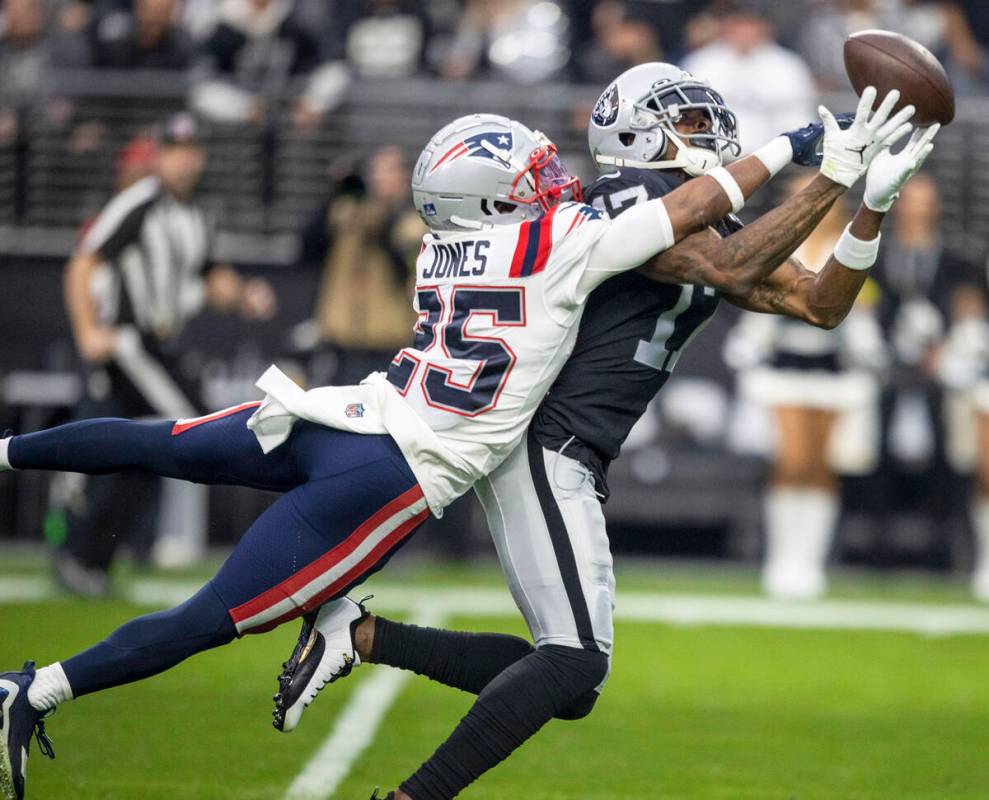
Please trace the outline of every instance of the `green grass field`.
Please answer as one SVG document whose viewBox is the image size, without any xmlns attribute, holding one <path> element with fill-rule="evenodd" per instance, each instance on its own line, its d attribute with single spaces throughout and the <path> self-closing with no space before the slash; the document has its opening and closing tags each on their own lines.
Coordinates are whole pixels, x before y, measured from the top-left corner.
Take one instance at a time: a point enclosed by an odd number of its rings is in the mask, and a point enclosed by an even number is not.
<svg viewBox="0 0 989 800">
<path fill-rule="evenodd" d="M 614 672 L 594 714 L 580 722 L 555 722 L 463 795 L 474 798 L 621 799 L 670 798 L 782 800 L 989 798 L 989 634 L 927 637 L 913 633 L 726 626 L 678 627 L 656 622 L 618 621 Z M 353 690 L 384 667 L 362 667 L 349 679 L 326 690 L 293 735 L 278 734 L 270 725 L 270 700 L 279 666 L 292 647 L 296 625 L 196 657 L 161 677 L 66 704 L 48 724 L 59 757 L 53 763 L 32 754 L 27 797 L 64 800 L 280 799 L 329 733 Z M 372 744 L 359 758 L 333 797 L 366 800 L 374 785 L 391 788 L 429 755 L 469 706 L 471 697 L 413 676 L 392 704 Z M 147 608 L 122 601 L 86 602 L 54 597 L 1 604 L 0 657 L 8 668 L 28 656 L 44 664 L 76 651 Z M 637 566 L 619 574 L 620 590 L 733 597 L 753 594 L 755 581 L 749 573 L 656 569 Z M 966 601 L 960 585 L 916 581 L 848 582 L 838 582 L 837 596 L 883 603 L 902 600 L 981 613 Z M 490 570 L 394 570 L 380 581 L 426 587 L 450 585 L 492 589 L 499 585 Z M 524 633 L 515 617 L 464 617 L 451 607 L 451 622 L 459 627 Z M 36 565 L 0 555 L 0 582 L 41 575 Z"/>
</svg>

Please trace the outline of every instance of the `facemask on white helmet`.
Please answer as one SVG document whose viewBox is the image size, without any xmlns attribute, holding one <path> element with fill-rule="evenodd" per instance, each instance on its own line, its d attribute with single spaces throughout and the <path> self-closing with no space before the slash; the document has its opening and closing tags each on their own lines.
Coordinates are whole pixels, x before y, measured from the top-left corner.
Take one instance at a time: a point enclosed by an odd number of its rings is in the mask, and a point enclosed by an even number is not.
<svg viewBox="0 0 989 800">
<path fill-rule="evenodd" d="M 693 176 L 701 175 L 736 158 L 741 153 L 736 115 L 725 104 L 723 98 L 706 83 L 669 65 L 657 64 L 638 67 L 622 75 L 602 95 L 594 109 L 589 129 L 589 138 L 593 157 L 600 164 L 652 169 L 681 169 Z M 703 131 L 686 133 L 676 130 L 676 124 L 691 112 L 701 113 L 708 123 Z M 642 93 L 642 74 L 633 76 L 633 72 L 644 71 L 654 67 L 658 78 Z M 623 88 L 627 91 L 635 82 L 640 84 L 639 94 L 631 97 L 621 97 Z M 670 143 L 676 146 L 676 154 L 666 159 Z"/>
</svg>

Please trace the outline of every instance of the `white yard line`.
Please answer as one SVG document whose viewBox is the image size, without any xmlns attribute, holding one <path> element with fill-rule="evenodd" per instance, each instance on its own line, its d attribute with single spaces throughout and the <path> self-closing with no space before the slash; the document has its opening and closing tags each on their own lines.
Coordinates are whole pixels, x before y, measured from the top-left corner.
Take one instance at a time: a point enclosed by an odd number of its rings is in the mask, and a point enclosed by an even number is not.
<svg viewBox="0 0 989 800">
<path fill-rule="evenodd" d="M 834 600 L 788 603 L 750 596 L 705 596 L 622 591 L 618 598 L 615 616 L 621 620 L 664 623 L 685 626 L 706 625 L 831 630 L 887 630 L 939 636 L 961 634 L 989 635 L 989 608 L 960 604 L 944 605 L 894 602 L 871 602 Z M 362 754 L 373 741 L 380 724 L 400 694 L 412 673 L 381 667 L 362 667 L 356 677 L 360 681 L 338 716 L 329 735 L 292 783 L 283 800 L 329 800 Z M 518 613 L 507 590 L 488 587 L 454 586 L 413 586 L 384 583 L 373 587 L 375 595 L 371 606 L 377 611 L 404 614 L 415 624 L 440 626 L 450 616 L 483 618 L 513 616 Z M 138 605 L 152 607 L 175 606 L 191 596 L 200 587 L 198 582 L 154 578 L 133 581 L 126 590 L 125 598 Z M 39 576 L 0 577 L 0 604 L 46 601 L 58 596 L 48 580 Z"/>
<path fill-rule="evenodd" d="M 295 779 L 284 796 L 284 800 L 326 800 L 332 797 L 337 789 L 350 773 L 354 765 L 373 740 L 380 724 L 400 694 L 412 673 L 380 666 L 361 668 L 357 674 L 366 669 L 372 670 L 371 676 L 361 676 L 360 682 L 337 717 L 330 734 Z M 410 617 L 410 621 L 420 626 L 438 626 L 443 624 L 444 616 L 436 606 L 429 605 L 415 611 Z M 323 691 L 333 691 L 331 687 Z"/>
<path fill-rule="evenodd" d="M 705 625 L 835 630 L 880 630 L 908 632 L 924 635 L 989 634 L 989 607 L 960 604 L 936 604 L 834 600 L 786 602 L 751 596 L 619 592 L 615 617 L 620 620 L 664 623 L 683 626 Z M 492 587 L 403 585 L 383 583 L 370 588 L 375 593 L 372 608 L 391 613 L 419 609 L 450 616 L 483 618 L 513 616 L 518 613 L 507 590 Z M 152 607 L 175 606 L 191 596 L 200 586 L 199 582 L 152 578 L 133 581 L 124 595 L 137 605 Z M 0 577 L 0 603 L 38 602 L 55 597 L 54 589 L 45 577 Z"/>
<path fill-rule="evenodd" d="M 915 603 L 843 601 L 837 600 L 788 603 L 750 596 L 707 596 L 633 592 L 619 593 L 615 615 L 620 620 L 665 623 L 675 625 L 706 625 L 845 630 L 877 630 L 910 632 L 924 635 L 989 634 L 989 608 L 964 605 L 935 605 Z M 288 788 L 283 800 L 330 800 L 374 739 L 379 727 L 413 673 L 382 667 L 362 667 L 354 678 L 360 681 L 338 715 L 329 734 Z M 448 617 L 504 617 L 518 614 L 508 591 L 489 587 L 451 586 L 436 587 L 383 584 L 374 586 L 374 610 L 405 613 L 414 624 L 440 626 Z M 133 581 L 126 590 L 125 597 L 137 605 L 153 607 L 174 606 L 191 596 L 200 587 L 198 582 L 155 578 Z M 0 604 L 41 602 L 58 596 L 48 579 L 35 576 L 0 577 Z"/>
<path fill-rule="evenodd" d="M 156 578 L 135 580 L 125 588 L 125 598 L 137 605 L 166 608 L 176 606 L 188 599 L 202 587 L 205 581 L 197 581 Z"/>
<path fill-rule="evenodd" d="M 615 613 L 617 620 L 657 622 L 683 626 L 704 625 L 836 630 L 882 630 L 918 633 L 924 635 L 989 634 L 989 608 L 972 605 L 831 600 L 787 602 L 751 596 L 676 594 L 619 591 Z M 402 609 L 425 600 L 447 610 L 448 616 L 467 617 L 492 617 L 515 616 L 518 612 L 507 590 L 490 588 L 381 585 L 374 587 L 373 607 L 382 610 Z"/>
<path fill-rule="evenodd" d="M 50 581 L 46 578 L 27 576 L 13 576 L 0 578 L 0 604 L 19 603 L 29 603 L 38 602 L 50 599 L 53 593 Z"/>
</svg>

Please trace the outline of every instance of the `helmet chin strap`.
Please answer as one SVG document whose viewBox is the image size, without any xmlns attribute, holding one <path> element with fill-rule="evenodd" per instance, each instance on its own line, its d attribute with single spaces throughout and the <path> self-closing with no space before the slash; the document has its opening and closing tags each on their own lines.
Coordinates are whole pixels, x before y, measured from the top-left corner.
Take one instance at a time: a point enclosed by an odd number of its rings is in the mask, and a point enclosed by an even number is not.
<svg viewBox="0 0 989 800">
<path fill-rule="evenodd" d="M 716 167 L 721 166 L 721 160 L 718 154 L 708 149 L 688 145 L 673 132 L 664 128 L 664 132 L 667 136 L 677 147 L 677 154 L 674 159 L 668 160 L 643 162 L 629 159 L 624 159 L 603 155 L 595 155 L 595 160 L 600 164 L 646 169 L 681 169 L 690 175 L 696 177 L 703 175 Z"/>
<path fill-rule="evenodd" d="M 452 223 L 461 227 L 476 230 L 481 230 L 493 228 L 496 226 L 492 223 L 474 220 L 456 215 L 451 215 L 449 219 Z"/>
</svg>

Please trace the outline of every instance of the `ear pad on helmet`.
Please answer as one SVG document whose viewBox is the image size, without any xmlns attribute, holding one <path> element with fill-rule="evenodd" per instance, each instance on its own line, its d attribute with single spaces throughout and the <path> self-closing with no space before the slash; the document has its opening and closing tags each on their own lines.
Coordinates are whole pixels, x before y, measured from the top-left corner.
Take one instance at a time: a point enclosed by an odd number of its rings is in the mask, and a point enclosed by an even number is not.
<svg viewBox="0 0 989 800">
<path fill-rule="evenodd" d="M 657 127 L 649 130 L 640 132 L 638 135 L 642 141 L 640 151 L 645 161 L 655 161 L 663 158 L 667 147 L 668 138 L 666 134 L 662 129 Z"/>
<path fill-rule="evenodd" d="M 656 146 L 656 151 L 653 160 L 660 159 L 664 157 L 667 149 L 668 137 L 662 128 L 654 129 L 657 137 Z"/>
</svg>

